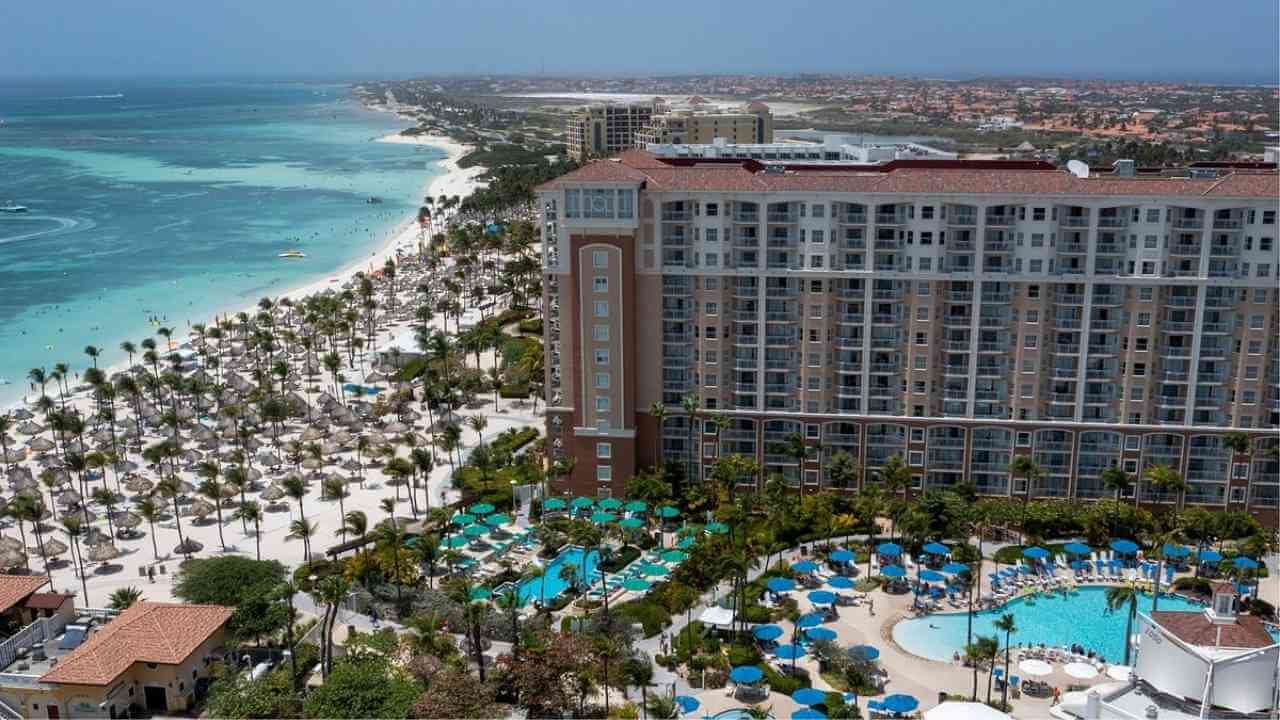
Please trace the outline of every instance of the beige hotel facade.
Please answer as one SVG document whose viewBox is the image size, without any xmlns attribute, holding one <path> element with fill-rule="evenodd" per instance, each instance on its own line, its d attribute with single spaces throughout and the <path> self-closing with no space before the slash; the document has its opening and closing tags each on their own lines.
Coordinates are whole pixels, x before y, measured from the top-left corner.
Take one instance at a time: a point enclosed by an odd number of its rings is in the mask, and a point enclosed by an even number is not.
<svg viewBox="0 0 1280 720">
<path fill-rule="evenodd" d="M 574 456 L 575 464 L 559 490 L 595 496 L 622 496 L 627 479 L 659 458 L 693 462 L 704 475 L 724 454 L 744 454 L 809 491 L 833 486 L 822 459 L 847 451 L 863 470 L 849 491 L 875 480 L 875 470 L 896 453 L 912 468 L 915 491 L 971 482 L 983 496 L 1105 499 L 1101 471 L 1115 465 L 1139 479 L 1152 464 L 1172 466 L 1190 482 L 1186 505 L 1247 510 L 1274 527 L 1280 507 L 1280 362 L 1277 358 L 1280 180 L 1274 171 L 1238 168 L 1080 177 L 1038 162 L 897 161 L 880 165 L 763 165 L 756 161 L 673 159 L 631 150 L 615 160 L 595 162 L 539 188 L 546 296 L 547 430 L 553 456 Z M 1045 474 L 1031 486 L 1007 472 L 1015 455 L 1031 455 Z M 775 449 L 796 432 L 816 449 L 802 465 Z M 1141 481 L 1126 499 L 1153 505 L 1178 501 Z M 692 436 L 679 400 L 692 392 L 702 408 Z M 1247 433 L 1251 452 L 1235 454 L 1224 441 L 1228 432 Z M 661 429 L 649 411 L 663 402 L 669 415 Z M 725 429 L 706 421 L 715 414 L 729 419 Z"/>
</svg>

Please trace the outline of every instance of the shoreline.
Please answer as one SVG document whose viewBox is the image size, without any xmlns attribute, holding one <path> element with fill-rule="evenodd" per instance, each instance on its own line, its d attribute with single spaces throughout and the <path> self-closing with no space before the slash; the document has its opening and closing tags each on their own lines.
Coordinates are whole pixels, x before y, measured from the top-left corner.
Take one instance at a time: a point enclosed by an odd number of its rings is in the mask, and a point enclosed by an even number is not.
<svg viewBox="0 0 1280 720">
<path fill-rule="evenodd" d="M 416 223 L 416 211 L 387 231 L 381 243 L 366 256 L 351 262 L 307 283 L 287 288 L 267 296 L 276 300 L 287 298 L 294 300 L 345 284 L 359 272 L 380 267 L 389 259 L 397 257 L 402 249 L 408 252 L 416 249 L 420 233 Z M 429 178 L 419 192 L 418 204 L 427 195 L 457 195 L 463 197 L 470 195 L 480 184 L 477 178 L 488 170 L 482 166 L 459 168 L 457 162 L 472 150 L 472 146 L 463 144 L 442 135 L 424 135 L 408 136 L 393 133 L 370 140 L 376 142 L 429 146 L 444 151 L 445 158 L 436 162 L 443 173 Z M 238 305 L 230 305 L 227 309 L 203 320 L 210 323 L 221 317 L 242 311 L 255 312 L 257 307 L 257 300 Z M 28 388 L 21 397 L 0 405 L 0 412 L 10 412 L 31 405 L 32 397 Z M 172 350 L 190 342 L 190 330 L 179 333 L 176 324 Z M 129 368 L 128 359 L 103 368 L 108 378 Z M 25 375 L 20 382 L 27 383 Z"/>
</svg>

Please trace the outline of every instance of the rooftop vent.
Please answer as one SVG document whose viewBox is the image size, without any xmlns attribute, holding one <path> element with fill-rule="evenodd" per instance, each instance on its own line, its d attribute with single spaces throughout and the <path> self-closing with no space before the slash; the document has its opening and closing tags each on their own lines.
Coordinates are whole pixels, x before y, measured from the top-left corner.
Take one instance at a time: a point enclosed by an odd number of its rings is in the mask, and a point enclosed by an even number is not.
<svg viewBox="0 0 1280 720">
<path fill-rule="evenodd" d="M 765 164 L 762 171 L 765 174 L 778 175 L 785 174 L 786 170 L 785 166 L 781 164 Z"/>
<path fill-rule="evenodd" d="M 1113 173 L 1118 176 L 1125 177 L 1134 177 L 1136 174 L 1136 164 L 1134 160 L 1130 159 L 1118 159 L 1113 164 Z"/>
<path fill-rule="evenodd" d="M 1218 170 L 1213 168 L 1190 168 L 1190 177 L 1193 179 L 1214 179 L 1218 177 Z"/>
</svg>

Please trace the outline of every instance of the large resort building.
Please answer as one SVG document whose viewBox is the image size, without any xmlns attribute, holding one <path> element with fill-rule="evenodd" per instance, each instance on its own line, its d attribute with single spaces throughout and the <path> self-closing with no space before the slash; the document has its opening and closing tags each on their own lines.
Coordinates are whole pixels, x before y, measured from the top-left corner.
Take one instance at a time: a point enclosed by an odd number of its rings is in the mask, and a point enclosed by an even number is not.
<svg viewBox="0 0 1280 720">
<path fill-rule="evenodd" d="M 1122 163 L 1115 173 L 1086 177 L 1035 162 L 895 161 L 878 164 L 768 164 L 742 159 L 663 158 L 631 150 L 615 160 L 595 162 L 539 188 L 545 264 L 548 431 L 553 453 L 576 459 L 561 488 L 583 495 L 621 495 L 633 472 L 658 460 L 692 462 L 703 475 L 725 454 L 742 454 L 808 490 L 833 486 L 829 459 L 843 450 L 862 468 L 850 491 L 872 481 L 890 456 L 901 455 L 913 472 L 913 491 L 972 483 L 983 496 L 1107 499 L 1102 472 L 1113 465 L 1140 479 L 1152 465 L 1168 465 L 1186 477 L 1185 505 L 1247 510 L 1269 526 L 1277 525 L 1280 465 L 1273 452 L 1280 440 L 1280 362 L 1277 357 L 1278 179 L 1276 172 L 1223 167 L 1147 174 Z M 1142 481 L 1124 497 L 1144 504 L 1168 504 L 1180 498 Z M 1032 482 L 1009 475 L 1010 460 L 1028 454 L 1044 473 Z M 802 464 L 778 447 L 797 433 L 814 449 Z M 1251 437 L 1250 453 L 1233 452 L 1230 432 Z M 680 401 L 696 396 L 698 413 L 693 429 Z M 655 402 L 666 406 L 661 428 L 650 410 Z"/>
<path fill-rule="evenodd" d="M 767 105 L 759 102 L 750 103 L 739 110 L 705 109 L 705 101 L 686 108 L 674 109 L 658 99 L 650 103 L 616 104 L 594 104 L 580 109 L 571 116 L 568 122 L 566 137 L 568 156 L 574 160 L 615 155 L 623 151 L 651 143 L 674 145 L 705 144 L 718 139 L 732 144 L 755 143 L 771 143 L 773 139 L 772 115 Z"/>
</svg>

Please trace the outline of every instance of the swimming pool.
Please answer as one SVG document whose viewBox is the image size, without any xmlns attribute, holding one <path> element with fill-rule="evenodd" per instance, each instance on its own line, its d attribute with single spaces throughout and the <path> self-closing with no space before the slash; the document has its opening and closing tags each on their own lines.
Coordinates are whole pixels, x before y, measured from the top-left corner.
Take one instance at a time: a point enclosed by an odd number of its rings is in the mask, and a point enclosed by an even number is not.
<svg viewBox="0 0 1280 720">
<path fill-rule="evenodd" d="M 343 385 L 344 391 L 357 395 L 375 395 L 381 392 L 382 388 L 371 386 L 366 386 L 349 383 Z"/>
<path fill-rule="evenodd" d="M 1079 644 L 1098 653 L 1111 662 L 1122 662 L 1124 649 L 1124 631 L 1128 610 L 1106 613 L 1106 586 L 1083 586 L 1064 598 L 1060 593 L 1051 597 L 1018 598 L 998 609 L 974 613 L 973 635 L 998 635 L 1002 648 L 1005 634 L 996 632 L 992 624 L 1004 613 L 1013 613 L 1017 628 L 1010 640 L 1014 644 L 1041 644 L 1055 646 Z M 963 653 L 966 637 L 967 617 L 966 613 L 946 613 L 905 620 L 893 626 L 893 639 L 907 652 L 931 659 L 950 662 L 954 652 Z M 1203 611 L 1203 606 L 1174 596 L 1162 595 L 1159 605 L 1159 611 Z M 1152 596 L 1144 594 L 1138 604 L 1139 612 L 1150 612 Z"/>
<path fill-rule="evenodd" d="M 596 569 L 600 553 L 594 549 L 588 553 L 583 547 L 570 546 L 557 555 L 546 567 L 542 576 L 522 581 L 517 588 L 520 604 L 524 605 L 531 600 L 545 600 L 549 602 L 565 590 L 569 584 L 566 579 L 561 578 L 561 568 L 567 564 L 572 563 L 576 569 L 575 575 L 582 581 L 599 581 Z M 545 595 L 543 588 L 545 582 Z"/>
</svg>

